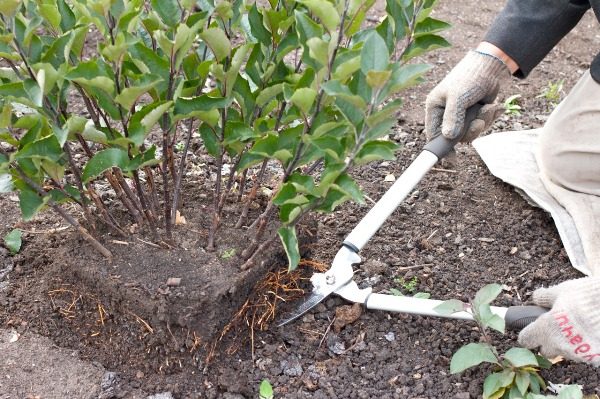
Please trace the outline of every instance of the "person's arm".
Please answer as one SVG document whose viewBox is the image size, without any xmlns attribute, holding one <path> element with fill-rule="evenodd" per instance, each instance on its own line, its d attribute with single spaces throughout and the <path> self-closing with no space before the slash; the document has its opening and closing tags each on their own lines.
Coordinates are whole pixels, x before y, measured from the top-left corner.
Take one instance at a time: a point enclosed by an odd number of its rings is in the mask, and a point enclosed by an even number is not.
<svg viewBox="0 0 600 399">
<path fill-rule="evenodd" d="M 590 7 L 590 0 L 508 0 L 507 4 L 496 18 L 484 38 L 484 42 L 494 46 L 517 64 L 519 68 L 513 72 L 517 77 L 525 78 L 531 71 L 570 30 L 575 26 Z"/>
</svg>

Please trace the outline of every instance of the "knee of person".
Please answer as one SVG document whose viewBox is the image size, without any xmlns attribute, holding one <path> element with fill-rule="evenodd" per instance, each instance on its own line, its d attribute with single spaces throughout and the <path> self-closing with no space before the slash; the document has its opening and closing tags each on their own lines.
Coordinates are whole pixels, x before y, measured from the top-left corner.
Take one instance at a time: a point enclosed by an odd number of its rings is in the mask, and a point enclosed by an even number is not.
<svg viewBox="0 0 600 399">
<path fill-rule="evenodd" d="M 563 135 L 558 131 L 547 125 L 540 136 L 538 156 L 540 170 L 552 181 L 564 187 L 573 178 L 574 166 L 565 151 L 564 146 L 560 145 Z"/>
</svg>

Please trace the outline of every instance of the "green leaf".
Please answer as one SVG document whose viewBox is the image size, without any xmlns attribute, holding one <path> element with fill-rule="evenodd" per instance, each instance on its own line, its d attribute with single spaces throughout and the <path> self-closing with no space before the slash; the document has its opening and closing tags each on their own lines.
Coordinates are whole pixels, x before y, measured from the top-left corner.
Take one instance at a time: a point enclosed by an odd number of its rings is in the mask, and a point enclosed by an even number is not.
<svg viewBox="0 0 600 399">
<path fill-rule="evenodd" d="M 489 304 L 484 304 L 477 307 L 476 311 L 483 326 L 491 328 L 501 333 L 505 333 L 505 322 L 504 318 L 492 313 L 491 309 Z"/>
<path fill-rule="evenodd" d="M 20 5 L 22 1 L 20 0 L 3 0 L 1 1 L 0 2 L 0 14 L 8 18 L 12 17 L 17 9 Z"/>
<path fill-rule="evenodd" d="M 562 388 L 559 393 L 558 398 L 559 399 L 582 399 L 583 397 L 583 393 L 581 389 L 578 385 L 569 385 L 567 386 Z"/>
<path fill-rule="evenodd" d="M 402 61 L 407 61 L 413 58 L 435 49 L 449 47 L 450 45 L 447 40 L 440 36 L 433 34 L 425 34 L 421 36 L 416 38 L 415 38 L 411 45 L 406 49 L 402 56 Z"/>
<path fill-rule="evenodd" d="M 267 380 L 263 380 L 260 384 L 259 389 L 259 393 L 260 399 L 273 399 L 273 389 L 269 381 Z"/>
<path fill-rule="evenodd" d="M 38 9 L 41 16 L 55 29 L 60 29 L 61 23 L 61 15 L 58 9 L 57 4 L 45 3 L 47 4 L 39 4 Z"/>
<path fill-rule="evenodd" d="M 269 31 L 265 27 L 263 23 L 263 17 L 255 4 L 253 4 L 248 14 L 252 36 L 265 45 L 269 45 L 271 41 L 271 35 Z"/>
<path fill-rule="evenodd" d="M 431 65 L 425 64 L 410 64 L 406 65 L 403 65 L 398 68 L 394 69 L 390 78 L 390 87 L 386 94 L 386 95 L 390 95 L 415 85 L 416 84 L 421 82 L 421 76 L 431 69 Z"/>
<path fill-rule="evenodd" d="M 169 27 L 173 27 L 179 23 L 182 15 L 182 11 L 178 4 L 178 0 L 151 0 L 152 9 L 157 12 L 163 22 Z"/>
<path fill-rule="evenodd" d="M 123 170 L 127 170 L 129 163 L 129 158 L 126 150 L 116 148 L 108 148 L 97 153 L 88 161 L 83 169 L 82 175 L 82 179 L 84 182 L 88 182 L 108 169 L 113 167 L 117 167 Z"/>
<path fill-rule="evenodd" d="M 221 148 L 217 137 L 214 130 L 207 124 L 201 124 L 199 131 L 201 136 L 205 147 L 208 153 L 214 157 L 218 156 Z"/>
<path fill-rule="evenodd" d="M 376 89 L 380 89 L 389 81 L 392 71 L 387 70 L 383 71 L 370 70 L 367 74 L 367 83 L 371 88 Z"/>
<path fill-rule="evenodd" d="M 443 302 L 439 305 L 434 308 L 434 311 L 444 316 L 448 316 L 461 311 L 465 310 L 466 304 L 459 300 L 455 299 L 451 299 Z"/>
<path fill-rule="evenodd" d="M 339 188 L 356 202 L 360 204 L 364 204 L 365 203 L 363 195 L 361 190 L 357 183 L 346 173 L 342 173 L 336 180 L 335 183 Z"/>
<path fill-rule="evenodd" d="M 126 110 L 130 110 L 137 101 L 140 96 L 154 88 L 162 79 L 158 79 L 143 85 L 139 86 L 134 86 L 123 89 L 120 94 L 116 96 L 115 101 L 119 104 Z"/>
<path fill-rule="evenodd" d="M 480 305 L 484 304 L 488 304 L 492 302 L 502 291 L 502 286 L 498 284 L 488 284 L 480 289 L 476 294 L 473 301 L 473 305 L 474 309 L 478 309 Z"/>
<path fill-rule="evenodd" d="M 175 101 L 174 114 L 176 118 L 187 118 L 192 116 L 196 116 L 196 112 L 205 112 L 220 108 L 228 107 L 232 103 L 232 98 L 214 97 L 205 94 L 200 96 L 189 98 L 180 97 Z"/>
<path fill-rule="evenodd" d="M 200 33 L 200 37 L 204 40 L 209 47 L 213 53 L 217 61 L 221 61 L 225 58 L 229 56 L 231 52 L 231 44 L 225 33 L 222 29 L 218 28 L 210 28 Z"/>
<path fill-rule="evenodd" d="M 262 107 L 269 102 L 269 101 L 283 92 L 283 83 L 279 83 L 267 87 L 261 91 L 258 95 L 256 99 L 256 106 Z"/>
<path fill-rule="evenodd" d="M 315 100 L 317 94 L 316 90 L 309 88 L 300 88 L 295 91 L 290 100 L 295 106 L 297 106 L 304 115 L 308 114 Z"/>
<path fill-rule="evenodd" d="M 511 370 L 504 370 L 502 371 L 493 373 L 487 376 L 484 382 L 483 390 L 483 394 L 484 398 L 500 397 L 503 395 L 497 396 L 493 395 L 500 391 L 504 392 L 506 387 L 507 387 L 513 383 L 515 376 L 515 372 Z"/>
<path fill-rule="evenodd" d="M 428 17 L 417 23 L 415 28 L 414 35 L 416 37 L 423 36 L 421 35 L 436 33 L 447 29 L 451 27 L 449 23 L 436 19 Z"/>
<path fill-rule="evenodd" d="M 289 270 L 295 270 L 299 264 L 300 256 L 296 231 L 294 226 L 286 226 L 282 227 L 278 230 L 278 234 L 283 245 L 288 259 L 288 266 Z"/>
<path fill-rule="evenodd" d="M 328 1 L 320 0 L 303 0 L 302 2 L 312 13 L 318 17 L 329 32 L 331 33 L 335 31 L 340 23 L 340 16 L 337 10 L 332 3 Z"/>
<path fill-rule="evenodd" d="M 21 239 L 22 234 L 19 229 L 14 229 L 4 237 L 4 243 L 11 253 L 14 254 L 18 253 L 21 247 L 22 243 L 22 237 Z"/>
<path fill-rule="evenodd" d="M 538 362 L 536 357 L 529 349 L 521 348 L 511 348 L 504 354 L 504 358 L 510 362 L 514 367 L 533 366 L 538 366 Z"/>
<path fill-rule="evenodd" d="M 115 92 L 114 76 L 109 71 L 108 67 L 103 62 L 99 62 L 97 61 L 89 61 L 80 63 L 68 72 L 65 77 L 67 79 L 80 84 L 85 87 L 96 88 L 104 91 L 110 95 L 111 95 Z"/>
<path fill-rule="evenodd" d="M 536 358 L 538 362 L 539 367 L 543 369 L 547 369 L 551 368 L 553 364 L 547 359 L 544 357 L 540 355 L 536 355 Z"/>
<path fill-rule="evenodd" d="M 451 373 L 453 374 L 461 372 L 471 367 L 476 366 L 484 362 L 497 364 L 497 360 L 492 350 L 489 345 L 480 343 L 470 343 L 460 348 L 453 356 L 451 360 L 450 369 Z"/>
<path fill-rule="evenodd" d="M 62 149 L 55 135 L 51 135 L 36 141 L 29 143 L 16 153 L 16 159 L 30 158 L 37 159 L 45 159 L 50 161 L 57 162 L 62 158 Z"/>
<path fill-rule="evenodd" d="M 525 395 L 529 386 L 531 377 L 529 373 L 524 371 L 518 371 L 515 380 L 515 384 L 521 395 Z"/>
<path fill-rule="evenodd" d="M 22 215 L 23 221 L 28 221 L 32 219 L 45 205 L 49 199 L 49 197 L 42 198 L 35 192 L 28 188 L 20 189 L 19 196 L 19 203 Z"/>
<path fill-rule="evenodd" d="M 389 63 L 389 52 L 384 40 L 378 33 L 372 32 L 363 45 L 361 52 L 361 70 L 366 76 L 370 70 L 380 71 L 387 70 Z"/>
<path fill-rule="evenodd" d="M 358 165 L 367 163 L 372 161 L 379 160 L 392 160 L 395 158 L 394 151 L 397 147 L 395 143 L 388 141 L 380 140 L 376 140 L 366 143 L 361 149 L 358 153 L 354 161 Z"/>
</svg>

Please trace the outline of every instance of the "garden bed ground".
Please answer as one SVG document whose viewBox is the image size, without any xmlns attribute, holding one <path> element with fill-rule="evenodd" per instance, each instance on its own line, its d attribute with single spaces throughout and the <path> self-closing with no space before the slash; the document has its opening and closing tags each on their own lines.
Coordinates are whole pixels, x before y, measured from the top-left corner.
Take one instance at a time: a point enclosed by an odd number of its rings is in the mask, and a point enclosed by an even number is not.
<svg viewBox="0 0 600 399">
<path fill-rule="evenodd" d="M 73 280 L 57 278 L 57 254 L 64 254 L 73 239 L 69 231 L 46 234 L 26 234 L 22 255 L 13 259 L 3 254 L 0 270 L 15 262 L 8 288 L 0 292 L 0 347 L 4 356 L 0 366 L 0 398 L 28 397 L 55 398 L 139 397 L 167 391 L 177 398 L 255 398 L 261 379 L 269 378 L 279 398 L 477 398 L 486 370 L 469 371 L 459 376 L 449 376 L 448 365 L 452 353 L 463 344 L 479 338 L 474 326 L 467 323 L 370 311 L 364 312 L 357 321 L 336 332 L 329 327 L 342 300 L 332 297 L 300 320 L 280 328 L 255 333 L 253 352 L 248 344 L 231 356 L 221 351 L 210 365 L 188 352 L 194 347 L 193 327 L 151 333 L 141 320 L 145 320 L 151 328 L 162 325 L 141 314 L 116 311 L 109 292 L 87 292 Z M 365 261 L 356 272 L 356 279 L 380 292 L 392 288 L 403 289 L 395 280 L 417 278 L 417 289 L 438 298 L 468 298 L 480 287 L 493 281 L 507 286 L 498 304 L 515 305 L 527 301 L 533 289 L 580 276 L 570 265 L 549 216 L 528 204 L 509 187 L 491 176 L 471 147 L 463 146 L 454 165 L 446 165 L 430 174 L 361 253 Z M 475 46 L 503 2 L 494 0 L 483 4 L 462 0 L 440 2 L 436 15 L 454 25 L 447 35 L 454 46 L 450 49 L 432 54 L 428 60 L 435 68 L 425 85 L 405 94 L 406 105 L 392 139 L 404 144 L 396 162 L 384 162 L 363 168 L 355 174 L 369 198 L 379 198 L 391 183 L 383 181 L 389 173 L 398 176 L 423 145 L 424 97 L 470 47 Z M 536 98 L 549 83 L 564 79 L 566 92 L 588 66 L 600 42 L 596 21 L 590 14 L 525 81 L 513 81 L 500 98 L 522 93 L 522 116 L 503 116 L 494 126 L 494 132 L 541 127 L 551 108 L 543 98 Z M 370 207 L 349 205 L 319 220 L 318 239 L 312 249 L 311 258 L 322 263 L 330 262 L 344 237 Z M 158 298 L 164 297 L 166 277 L 182 277 L 182 288 L 170 289 L 166 296 L 182 293 L 188 300 L 201 293 L 196 286 L 186 286 L 186 276 L 172 274 L 168 264 L 174 261 L 160 257 L 154 249 L 137 244 L 119 248 L 132 259 L 138 259 L 133 245 L 153 265 L 165 266 L 148 287 L 136 287 L 142 291 L 148 289 Z M 600 378 L 596 370 L 587 366 L 561 362 L 543 376 L 554 383 L 581 383 L 587 393 L 600 393 Z M 17 205 L 7 197 L 0 198 L 3 234 L 18 221 Z M 70 301 L 81 297 L 77 324 L 55 310 L 57 305 L 67 309 Z M 39 231 L 57 228 L 57 220 L 50 214 L 26 226 Z M 98 326 L 99 304 L 106 308 L 111 330 L 93 336 Z M 118 277 L 120 272 L 93 259 L 86 267 Z M 500 347 L 514 345 L 516 335 L 495 336 Z M 298 304 L 290 303 L 278 310 L 282 313 Z M 173 344 L 153 339 L 170 336 Z"/>
</svg>

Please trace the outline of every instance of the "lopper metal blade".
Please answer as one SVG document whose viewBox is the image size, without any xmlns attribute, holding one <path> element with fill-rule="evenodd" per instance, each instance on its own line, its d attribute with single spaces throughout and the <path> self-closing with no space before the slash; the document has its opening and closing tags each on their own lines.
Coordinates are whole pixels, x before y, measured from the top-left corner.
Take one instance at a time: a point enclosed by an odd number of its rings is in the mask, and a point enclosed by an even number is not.
<svg viewBox="0 0 600 399">
<path fill-rule="evenodd" d="M 282 326 L 296 319 L 314 307 L 328 296 L 347 284 L 352 280 L 353 274 L 352 265 L 360 262 L 360 257 L 350 249 L 346 247 L 342 247 L 335 256 L 332 266 L 326 273 L 314 273 L 311 279 L 313 290 L 310 296 L 293 312 L 284 320 L 277 325 Z"/>
<path fill-rule="evenodd" d="M 295 311 L 291 314 L 284 320 L 277 324 L 278 327 L 282 326 L 296 319 L 304 314 L 314 307 L 326 298 L 327 295 L 320 293 L 315 293 L 313 292 L 301 305 L 297 307 Z"/>
</svg>

